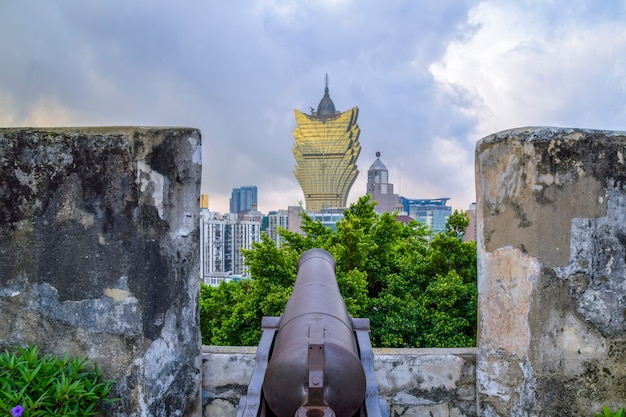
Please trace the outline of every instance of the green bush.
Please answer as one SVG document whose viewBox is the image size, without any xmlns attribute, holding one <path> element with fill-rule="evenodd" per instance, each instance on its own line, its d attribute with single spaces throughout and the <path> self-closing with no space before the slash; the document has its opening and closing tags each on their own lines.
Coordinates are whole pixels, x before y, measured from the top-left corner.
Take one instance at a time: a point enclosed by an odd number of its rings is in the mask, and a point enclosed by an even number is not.
<svg viewBox="0 0 626 417">
<path fill-rule="evenodd" d="M 115 399 L 106 398 L 113 386 L 113 381 L 103 380 L 102 373 L 94 363 L 92 369 L 87 358 L 70 358 L 66 355 L 61 359 L 49 355 L 41 356 L 38 346 L 31 346 L 27 348 L 19 348 L 12 353 L 7 350 L 0 354 L 0 415 L 19 417 L 60 416 L 93 416 L 98 414 L 103 404 L 115 401 Z"/>
</svg>

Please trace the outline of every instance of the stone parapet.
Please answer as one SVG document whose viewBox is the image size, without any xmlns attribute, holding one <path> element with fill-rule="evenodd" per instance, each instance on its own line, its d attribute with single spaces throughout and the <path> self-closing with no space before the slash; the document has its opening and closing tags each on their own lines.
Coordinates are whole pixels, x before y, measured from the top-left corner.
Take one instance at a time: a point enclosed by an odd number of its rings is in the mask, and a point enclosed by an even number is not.
<svg viewBox="0 0 626 417">
<path fill-rule="evenodd" d="M 414 416 L 450 417 L 476 416 L 475 367 L 475 349 L 374 349 L 374 363 L 380 396 L 386 399 L 390 409 L 389 417 Z M 203 346 L 203 383 L 204 417 L 235 417 L 240 396 L 245 395 L 254 366 L 256 347 L 229 347 Z"/>
<path fill-rule="evenodd" d="M 201 169 L 200 131 L 189 128 L 96 127 L 77 128 L 0 128 L 0 321 L 0 349 L 37 343 L 43 352 L 58 355 L 86 356 L 97 363 L 107 378 L 117 381 L 113 393 L 122 399 L 108 408 L 108 416 L 198 416 L 201 412 L 200 398 L 201 362 L 198 308 L 199 280 L 199 200 Z"/>
<path fill-rule="evenodd" d="M 624 406 L 626 371 L 626 317 L 624 304 L 626 290 L 626 133 L 566 128 L 529 127 L 500 132 L 482 139 L 476 147 L 477 223 L 479 313 L 477 363 L 477 384 L 480 414 L 484 416 L 590 416 L 606 405 L 614 408 Z"/>
</svg>

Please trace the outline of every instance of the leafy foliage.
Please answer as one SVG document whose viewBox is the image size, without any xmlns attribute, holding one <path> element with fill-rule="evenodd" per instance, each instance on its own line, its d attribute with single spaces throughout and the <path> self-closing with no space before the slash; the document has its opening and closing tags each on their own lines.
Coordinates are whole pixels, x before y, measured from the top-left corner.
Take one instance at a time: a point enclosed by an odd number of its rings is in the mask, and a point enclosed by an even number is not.
<svg viewBox="0 0 626 417">
<path fill-rule="evenodd" d="M 16 352 L 11 353 L 7 350 L 0 354 L 0 414 L 27 417 L 52 416 L 93 416 L 99 414 L 102 404 L 116 401 L 107 397 L 112 387 L 112 381 L 102 380 L 102 373 L 95 364 L 91 369 L 86 358 L 70 358 L 66 355 L 61 360 L 51 356 L 41 356 L 39 348 L 34 345 L 27 348 L 18 348 Z"/>
<path fill-rule="evenodd" d="M 475 345 L 477 296 L 476 279 L 476 247 L 474 242 L 463 242 L 462 235 L 469 221 L 465 214 L 454 212 L 448 220 L 446 230 L 428 239 L 431 234 L 427 227 L 415 221 L 405 224 L 396 221 L 393 214 L 385 213 L 379 216 L 374 210 L 374 203 L 365 195 L 344 212 L 344 218 L 338 222 L 334 231 L 304 214 L 302 221 L 303 234 L 280 230 L 285 243 L 280 249 L 266 236 L 245 253 L 253 280 L 236 283 L 222 283 L 217 289 L 202 285 L 201 304 L 201 319 L 203 343 L 219 345 L 258 345 L 260 334 L 260 323 L 262 315 L 277 316 L 282 313 L 295 281 L 297 260 L 304 251 L 313 248 L 324 248 L 333 255 L 337 264 L 337 280 L 348 310 L 353 317 L 368 317 L 371 322 L 373 346 L 386 347 L 463 347 Z"/>
<path fill-rule="evenodd" d="M 595 414 L 595 417 L 625 417 L 626 415 L 626 411 L 623 407 L 613 412 L 606 406 L 604 406 L 602 412 L 603 413 Z"/>
</svg>

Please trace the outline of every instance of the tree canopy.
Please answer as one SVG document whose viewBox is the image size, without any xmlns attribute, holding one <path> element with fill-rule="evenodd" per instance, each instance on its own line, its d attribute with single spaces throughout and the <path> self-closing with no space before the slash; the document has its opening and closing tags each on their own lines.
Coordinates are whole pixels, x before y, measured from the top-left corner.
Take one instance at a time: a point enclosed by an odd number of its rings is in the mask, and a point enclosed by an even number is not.
<svg viewBox="0 0 626 417">
<path fill-rule="evenodd" d="M 405 224 L 395 220 L 395 215 L 387 213 L 377 214 L 368 196 L 364 196 L 348 208 L 334 230 L 303 214 L 302 225 L 303 234 L 280 229 L 284 243 L 279 249 L 266 234 L 245 253 L 246 263 L 249 267 L 252 279 L 238 282 L 223 283 L 218 287 L 201 286 L 200 312 L 203 343 L 215 345 L 257 345 L 260 339 L 261 317 L 266 316 L 278 316 L 282 313 L 295 281 L 297 260 L 304 251 L 313 248 L 324 248 L 333 255 L 337 265 L 336 274 L 339 287 L 349 312 L 354 317 L 366 317 L 370 319 L 372 345 L 380 347 L 475 347 L 477 295 L 476 242 L 463 242 L 463 234 L 469 222 L 466 214 L 456 211 L 450 216 L 443 232 L 432 235 L 427 227 L 415 221 Z"/>
</svg>

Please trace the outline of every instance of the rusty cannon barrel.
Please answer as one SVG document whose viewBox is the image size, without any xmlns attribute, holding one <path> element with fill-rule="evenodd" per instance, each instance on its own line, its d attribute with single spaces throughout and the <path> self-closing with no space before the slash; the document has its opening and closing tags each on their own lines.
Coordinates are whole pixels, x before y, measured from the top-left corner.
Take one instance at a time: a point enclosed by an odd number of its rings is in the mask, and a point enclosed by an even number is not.
<svg viewBox="0 0 626 417">
<path fill-rule="evenodd" d="M 335 275 L 335 262 L 331 254 L 321 249 L 310 249 L 299 258 L 297 277 L 292 294 L 280 319 L 271 357 L 268 364 L 263 384 L 263 394 L 270 409 L 278 417 L 352 417 L 365 400 L 366 379 L 353 328 L 353 322 L 347 311 L 344 301 L 340 294 Z"/>
<path fill-rule="evenodd" d="M 335 274 L 335 262 L 330 253 L 320 249 L 313 249 L 303 253 L 298 262 L 298 271 L 292 294 L 281 317 L 263 317 L 261 339 L 256 352 L 255 365 L 246 394 L 239 401 L 237 417 L 389 417 L 388 406 L 384 398 L 379 397 L 374 367 L 374 358 L 370 338 L 370 324 L 367 318 L 350 318 L 339 291 Z"/>
</svg>

